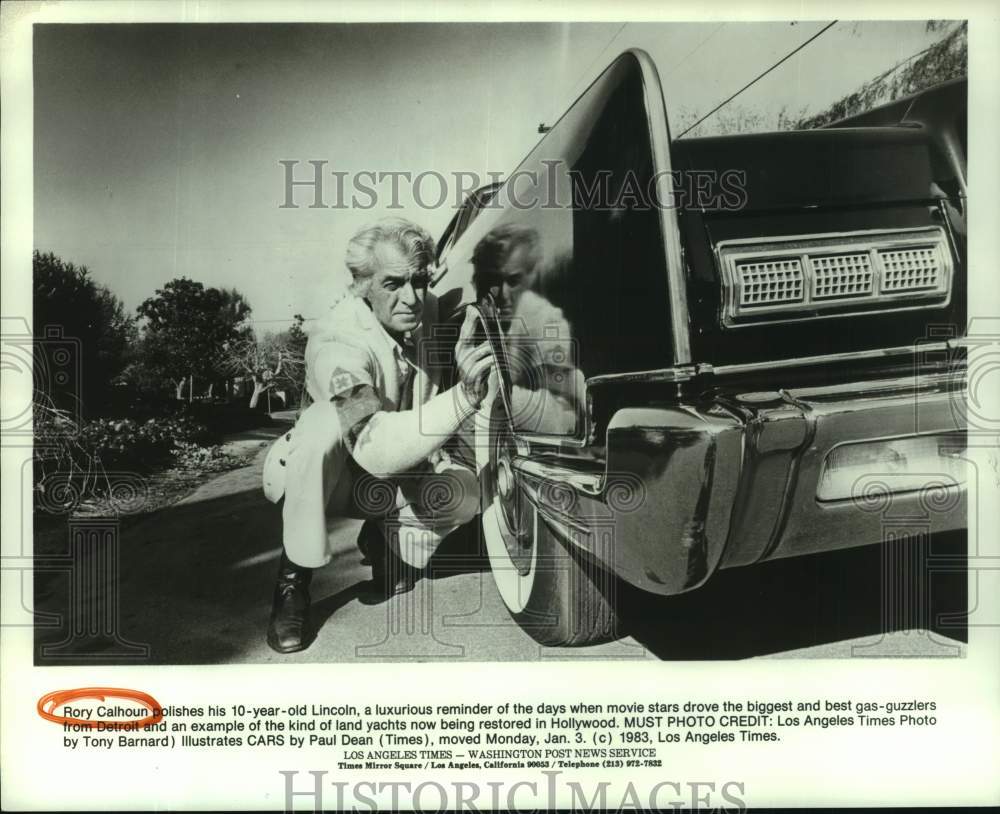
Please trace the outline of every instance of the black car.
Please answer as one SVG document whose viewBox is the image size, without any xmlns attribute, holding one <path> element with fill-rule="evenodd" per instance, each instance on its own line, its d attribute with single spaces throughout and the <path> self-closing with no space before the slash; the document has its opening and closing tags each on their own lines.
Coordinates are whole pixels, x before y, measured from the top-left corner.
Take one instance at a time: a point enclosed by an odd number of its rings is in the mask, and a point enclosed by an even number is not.
<svg viewBox="0 0 1000 814">
<path fill-rule="evenodd" d="M 496 582 L 511 615 L 536 639 L 544 644 L 581 645 L 612 637 L 621 588 L 670 595 L 697 589 L 719 569 L 883 541 L 886 511 L 925 515 L 930 533 L 966 528 L 963 332 L 966 319 L 966 85 L 959 80 L 822 129 L 671 140 L 657 68 L 644 52 L 630 51 L 618 57 L 580 97 L 501 186 L 469 204 L 473 213 L 439 243 L 442 270 L 434 293 L 457 313 L 469 303 L 478 308 L 495 356 L 494 384 L 475 437 L 483 494 L 483 530 Z"/>
</svg>

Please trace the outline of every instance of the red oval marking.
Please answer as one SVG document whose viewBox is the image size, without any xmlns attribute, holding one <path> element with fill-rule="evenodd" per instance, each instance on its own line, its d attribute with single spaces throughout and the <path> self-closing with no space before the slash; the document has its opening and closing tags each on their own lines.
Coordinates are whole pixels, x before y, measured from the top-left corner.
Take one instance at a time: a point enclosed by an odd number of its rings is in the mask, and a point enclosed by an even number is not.
<svg viewBox="0 0 1000 814">
<path fill-rule="evenodd" d="M 102 687 L 89 687 L 50 692 L 39 699 L 36 712 L 43 718 L 49 721 L 61 724 L 72 724 L 94 728 L 101 726 L 107 729 L 112 729 L 116 726 L 136 726 L 141 728 L 157 723 L 163 719 L 162 707 L 156 699 L 144 692 L 124 688 Z M 104 719 L 97 720 L 74 718 L 56 715 L 51 711 L 71 701 L 84 698 L 105 701 L 108 697 L 132 700 L 149 709 L 152 715 L 137 719 L 122 720 Z"/>
</svg>

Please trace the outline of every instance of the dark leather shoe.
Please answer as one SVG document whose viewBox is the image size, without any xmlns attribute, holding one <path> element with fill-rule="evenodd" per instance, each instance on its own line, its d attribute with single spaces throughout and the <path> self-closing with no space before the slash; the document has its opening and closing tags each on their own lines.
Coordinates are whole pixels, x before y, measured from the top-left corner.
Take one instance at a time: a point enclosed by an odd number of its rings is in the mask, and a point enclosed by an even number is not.
<svg viewBox="0 0 1000 814">
<path fill-rule="evenodd" d="M 362 555 L 361 565 L 373 565 L 372 550 L 379 549 L 384 546 L 384 539 L 376 521 L 372 519 L 366 519 L 362 525 L 356 543 L 358 548 Z"/>
<path fill-rule="evenodd" d="M 310 602 L 309 586 L 313 569 L 295 565 L 283 551 L 280 563 L 278 577 L 274 593 L 272 611 L 267 632 L 267 643 L 275 651 L 281 653 L 290 653 L 304 650 L 311 642 L 312 631 L 309 618 Z"/>
<path fill-rule="evenodd" d="M 381 563 L 373 563 L 372 572 L 372 594 L 387 599 L 392 596 L 406 593 L 412 590 L 419 578 L 419 571 L 405 562 L 397 556 L 389 552 Z"/>
<path fill-rule="evenodd" d="M 372 523 L 375 533 L 369 539 L 367 552 L 372 565 L 372 578 L 368 592 L 369 598 L 377 601 L 387 599 L 392 596 L 405 593 L 413 589 L 419 578 L 419 570 L 412 567 L 395 554 L 386 543 L 377 525 Z"/>
</svg>

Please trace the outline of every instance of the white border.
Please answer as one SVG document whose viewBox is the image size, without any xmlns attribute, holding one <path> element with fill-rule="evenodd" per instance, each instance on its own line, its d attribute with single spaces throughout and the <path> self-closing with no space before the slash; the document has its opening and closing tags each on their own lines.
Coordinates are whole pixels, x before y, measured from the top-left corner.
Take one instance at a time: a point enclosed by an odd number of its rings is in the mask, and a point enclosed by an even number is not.
<svg viewBox="0 0 1000 814">
<path fill-rule="evenodd" d="M 729 697 L 864 698 L 874 695 L 937 699 L 941 724 L 925 737 L 912 730 L 868 736 L 831 731 L 793 737 L 778 747 L 699 747 L 667 751 L 669 765 L 652 774 L 602 772 L 615 783 L 668 780 L 743 780 L 750 805 L 1000 804 L 996 766 L 1000 764 L 1000 651 L 998 643 L 1000 576 L 995 559 L 978 572 L 979 615 L 994 627 L 971 627 L 967 658 L 913 661 L 828 660 L 677 663 L 411 664 L 390 669 L 374 664 L 171 667 L 33 668 L 30 629 L 4 627 L 0 632 L 2 646 L 0 759 L 3 809 L 282 808 L 280 769 L 333 769 L 325 754 L 240 752 L 112 753 L 116 760 L 64 752 L 59 735 L 34 712 L 37 698 L 55 688 L 101 684 L 135 686 L 179 704 L 259 699 L 327 701 L 369 698 L 453 703 L 463 700 L 506 701 L 511 687 L 530 687 L 513 695 L 553 701 L 565 698 L 567 686 L 581 699 L 721 699 Z M 31 314 L 32 147 L 31 23 L 36 22 L 144 22 L 430 20 L 667 20 L 828 19 L 835 12 L 840 19 L 968 17 L 970 64 L 970 308 L 1000 333 L 996 264 L 1000 217 L 997 200 L 1000 65 L 1000 27 L 995 6 L 988 2 L 839 2 L 835 8 L 819 2 L 715 3 L 497 2 L 478 6 L 462 1 L 424 3 L 112 2 L 5 3 L 0 11 L 0 84 L 2 88 L 2 309 L 4 317 Z M 19 478 L 22 450 L 2 449 L 3 555 L 20 555 L 21 501 Z M 997 557 L 995 478 L 988 477 L 984 492 L 969 507 L 981 515 L 980 552 Z M 6 589 L 2 597 L 4 619 L 17 612 L 18 595 Z M 3 404 L 18 403 L 19 393 L 3 393 Z"/>
</svg>

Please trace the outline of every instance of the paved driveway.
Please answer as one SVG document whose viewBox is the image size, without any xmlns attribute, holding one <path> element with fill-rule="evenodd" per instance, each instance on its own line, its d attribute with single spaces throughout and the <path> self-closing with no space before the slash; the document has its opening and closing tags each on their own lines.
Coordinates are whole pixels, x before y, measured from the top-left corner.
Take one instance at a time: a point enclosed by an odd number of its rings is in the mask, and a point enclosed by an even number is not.
<svg viewBox="0 0 1000 814">
<path fill-rule="evenodd" d="M 145 516 L 123 520 L 119 533 L 119 578 L 116 584 L 91 586 L 89 598 L 119 610 L 118 640 L 69 639 L 40 661 L 92 661 L 85 654 L 98 650 L 98 660 L 114 662 L 135 660 L 164 664 L 425 660 L 652 659 L 727 659 L 751 657 L 856 657 L 898 655 L 955 656 L 962 652 L 953 628 L 931 633 L 921 629 L 883 635 L 882 569 L 890 567 L 877 546 L 721 572 L 700 591 L 666 600 L 647 597 L 629 606 L 626 620 L 632 635 L 614 643 L 589 648 L 555 649 L 540 647 L 510 621 L 495 588 L 474 527 L 450 537 L 439 553 L 437 570 L 408 594 L 380 604 L 364 604 L 369 569 L 361 565 L 355 542 L 359 521 L 340 520 L 331 524 L 334 561 L 316 574 L 312 590 L 318 635 L 309 650 L 284 657 L 272 652 L 263 641 L 280 547 L 280 514 L 260 491 L 260 475 L 267 444 L 286 424 L 235 436 L 230 445 L 256 454 L 252 465 L 217 476 L 178 504 Z M 920 617 L 932 621 L 938 612 L 965 607 L 964 575 L 942 575 L 932 592 L 937 606 Z M 68 578 L 55 575 L 36 598 L 38 608 L 59 611 L 68 593 Z M 65 628 L 39 628 L 36 643 L 52 645 L 66 638 Z M 145 656 L 137 645 L 149 646 Z"/>
</svg>

